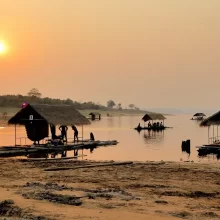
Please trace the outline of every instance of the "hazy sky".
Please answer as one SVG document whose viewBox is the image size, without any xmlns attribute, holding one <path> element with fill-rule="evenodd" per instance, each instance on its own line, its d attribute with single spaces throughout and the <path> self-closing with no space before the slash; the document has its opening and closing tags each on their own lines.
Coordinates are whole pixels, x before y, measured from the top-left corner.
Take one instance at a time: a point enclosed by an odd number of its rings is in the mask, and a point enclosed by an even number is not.
<svg viewBox="0 0 220 220">
<path fill-rule="evenodd" d="M 141 107 L 220 107 L 219 95 L 220 87 L 220 0 L 214 0 L 80 0 L 0 0 L 0 41 L 4 41 L 8 49 L 7 54 L 0 55 L 0 75 L 1 79 L 0 94 L 25 94 L 33 87 L 37 87 L 44 96 L 63 98 L 69 98 L 79 101 L 86 101 L 90 100 L 104 104 L 107 100 L 112 99 L 125 105 L 133 103 Z"/>
</svg>

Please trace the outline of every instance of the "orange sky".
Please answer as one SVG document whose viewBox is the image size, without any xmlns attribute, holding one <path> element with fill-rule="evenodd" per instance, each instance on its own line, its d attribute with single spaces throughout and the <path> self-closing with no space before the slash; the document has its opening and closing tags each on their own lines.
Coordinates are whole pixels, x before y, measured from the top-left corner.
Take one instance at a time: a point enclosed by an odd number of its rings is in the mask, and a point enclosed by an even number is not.
<svg viewBox="0 0 220 220">
<path fill-rule="evenodd" d="M 220 0 L 186 0 L 182 1 L 172 0 L 91 0 L 56 0 L 50 1 L 40 0 L 36 1 L 24 0 L 8 0 L 1 2 L 0 15 L 0 40 L 7 42 L 9 49 L 5 56 L 0 56 L 0 73 L 1 81 L 0 94 L 26 94 L 29 89 L 36 87 L 46 96 L 85 101 L 91 100 L 105 104 L 109 98 L 126 105 L 132 102 L 141 107 L 219 107 L 218 99 L 220 76 Z"/>
</svg>

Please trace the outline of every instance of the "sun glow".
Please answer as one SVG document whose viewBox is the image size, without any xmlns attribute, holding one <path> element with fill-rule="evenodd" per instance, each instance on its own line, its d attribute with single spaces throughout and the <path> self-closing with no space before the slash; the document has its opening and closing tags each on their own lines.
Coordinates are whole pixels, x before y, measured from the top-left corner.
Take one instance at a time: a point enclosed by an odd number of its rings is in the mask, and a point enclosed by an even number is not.
<svg viewBox="0 0 220 220">
<path fill-rule="evenodd" d="M 5 44 L 3 43 L 5 42 L 0 41 L 0 55 L 5 53 L 7 49 Z"/>
</svg>

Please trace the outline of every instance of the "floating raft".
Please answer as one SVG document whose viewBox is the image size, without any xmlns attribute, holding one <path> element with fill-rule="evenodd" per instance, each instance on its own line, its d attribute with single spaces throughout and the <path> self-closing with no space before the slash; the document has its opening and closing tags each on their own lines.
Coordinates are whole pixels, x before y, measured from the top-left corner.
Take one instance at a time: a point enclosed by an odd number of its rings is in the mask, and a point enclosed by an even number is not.
<svg viewBox="0 0 220 220">
<path fill-rule="evenodd" d="M 17 147 L 19 146 L 13 147 L 15 146 L 10 146 L 0 147 L 0 157 L 7 157 L 22 156 L 26 156 L 30 154 L 37 153 L 53 153 L 67 151 L 83 149 L 87 149 L 94 148 L 101 146 L 107 146 L 116 145 L 119 143 L 115 140 L 111 140 L 113 141 L 98 141 L 82 142 L 75 144 L 60 145 L 56 146 L 50 145 L 39 145 L 23 146 Z"/>
<path fill-rule="evenodd" d="M 218 144 L 211 144 L 209 145 L 204 145 L 200 147 L 197 148 L 200 148 L 196 151 L 198 151 L 198 155 L 200 156 L 204 156 L 209 154 L 213 154 L 220 155 L 220 145 Z"/>
<path fill-rule="evenodd" d="M 147 130 L 152 131 L 150 130 L 155 131 L 160 131 L 164 130 L 168 128 L 172 128 L 173 127 L 168 127 L 165 126 L 161 127 L 139 127 L 133 128 L 138 131 L 145 130 Z"/>
</svg>

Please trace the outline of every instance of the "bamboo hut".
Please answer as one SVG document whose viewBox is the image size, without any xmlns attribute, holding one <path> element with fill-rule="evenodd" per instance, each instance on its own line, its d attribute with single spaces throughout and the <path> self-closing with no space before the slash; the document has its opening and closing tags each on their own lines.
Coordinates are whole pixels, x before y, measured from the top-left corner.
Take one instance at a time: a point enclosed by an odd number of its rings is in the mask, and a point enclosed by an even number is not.
<svg viewBox="0 0 220 220">
<path fill-rule="evenodd" d="M 96 120 L 101 120 L 101 114 L 98 112 L 92 112 L 89 114 L 90 118 L 88 119 L 95 120 L 98 119 Z"/>
<path fill-rule="evenodd" d="M 139 130 L 163 130 L 168 127 L 165 127 L 164 124 L 164 120 L 166 119 L 164 115 L 157 113 L 148 113 L 147 115 L 146 113 L 142 119 L 144 122 L 144 127 L 141 127 L 140 124 L 134 129 Z M 151 126 L 145 127 L 145 123 L 148 121 L 152 121 L 152 122 Z M 163 122 L 160 123 L 162 124 L 156 123 L 154 122 L 158 120 Z"/>
<path fill-rule="evenodd" d="M 220 159 L 220 138 L 218 132 L 219 129 L 218 128 L 220 124 L 220 111 L 218 111 L 218 112 L 209 117 L 201 122 L 200 125 L 202 127 L 208 127 L 208 144 L 206 144 L 200 147 L 199 148 L 198 150 L 199 156 L 205 156 L 209 154 L 216 154 L 218 159 L 219 157 Z M 210 134 L 211 133 L 213 134 Z"/>
<path fill-rule="evenodd" d="M 208 127 L 208 143 L 212 143 L 211 144 L 219 142 L 218 127 L 220 124 L 220 111 L 218 111 L 218 112 L 212 115 L 204 120 L 200 123 L 200 126 L 204 127 Z M 210 136 L 210 129 L 212 125 L 212 130 L 213 134 L 214 135 Z"/>
<path fill-rule="evenodd" d="M 24 125 L 27 133 L 27 137 L 34 142 L 42 140 L 49 136 L 49 125 L 52 126 L 61 125 L 72 126 L 70 125 L 82 126 L 82 137 L 83 135 L 83 125 L 87 125 L 91 124 L 89 120 L 75 109 L 71 106 L 67 105 L 49 105 L 37 104 L 31 105 L 29 104 L 23 108 L 8 121 L 8 125 L 15 125 L 15 146 L 16 144 L 16 125 Z"/>
<path fill-rule="evenodd" d="M 154 113 L 150 114 L 145 114 L 143 118 L 142 119 L 144 122 L 151 121 L 159 120 L 164 122 L 165 118 L 166 119 L 164 115 L 157 113 Z"/>
</svg>

